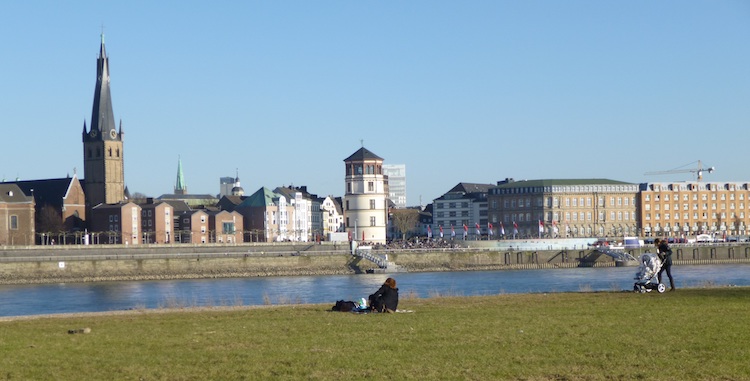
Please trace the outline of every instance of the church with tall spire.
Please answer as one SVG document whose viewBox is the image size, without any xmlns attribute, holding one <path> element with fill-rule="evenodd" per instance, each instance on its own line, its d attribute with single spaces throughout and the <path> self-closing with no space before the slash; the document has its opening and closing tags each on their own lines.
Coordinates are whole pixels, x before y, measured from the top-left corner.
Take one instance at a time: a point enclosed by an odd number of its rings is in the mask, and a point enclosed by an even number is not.
<svg viewBox="0 0 750 381">
<path fill-rule="evenodd" d="M 121 120 L 118 128 L 115 122 L 113 111 L 110 84 L 110 72 L 103 34 L 101 34 L 100 53 L 97 59 L 97 76 L 92 111 L 89 129 L 84 121 L 82 136 L 84 163 L 84 179 L 87 209 L 90 209 L 99 204 L 116 204 L 126 199 L 126 191 L 124 177 L 124 150 L 123 144 L 124 134 Z"/>
</svg>

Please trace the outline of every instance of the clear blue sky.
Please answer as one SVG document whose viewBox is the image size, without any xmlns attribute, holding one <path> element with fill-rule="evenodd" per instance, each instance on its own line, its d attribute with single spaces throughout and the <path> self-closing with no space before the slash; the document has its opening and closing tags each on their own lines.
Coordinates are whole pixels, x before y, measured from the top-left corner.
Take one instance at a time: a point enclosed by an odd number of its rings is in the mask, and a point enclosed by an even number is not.
<svg viewBox="0 0 750 381">
<path fill-rule="evenodd" d="M 236 167 L 247 194 L 263 186 L 306 185 L 313 194 L 342 196 L 345 190 L 343 160 L 360 147 L 360 143 L 392 164 L 406 164 L 408 204 L 428 203 L 460 182 L 492 183 L 505 178 L 604 178 L 632 182 L 691 180 L 691 174 L 647 177 L 644 172 L 673 169 L 698 160 L 718 170 L 703 181 L 750 181 L 747 147 L 750 143 L 750 1 L 440 1 L 121 1 L 8 1 L 0 3 L 0 121 L 2 154 L 0 173 L 6 180 L 55 178 L 83 172 L 81 133 L 84 121 L 90 124 L 99 40 L 103 24 L 110 65 L 115 118 L 125 129 L 125 179 L 130 191 L 155 196 L 172 192 L 180 155 L 189 192 L 217 194 L 219 177 L 234 176 Z"/>
</svg>

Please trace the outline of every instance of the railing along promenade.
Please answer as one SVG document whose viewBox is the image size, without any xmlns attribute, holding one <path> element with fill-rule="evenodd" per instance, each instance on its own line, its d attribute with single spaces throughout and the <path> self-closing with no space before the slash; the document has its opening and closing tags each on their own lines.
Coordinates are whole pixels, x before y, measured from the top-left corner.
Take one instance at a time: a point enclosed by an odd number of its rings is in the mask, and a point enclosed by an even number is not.
<svg viewBox="0 0 750 381">
<path fill-rule="evenodd" d="M 133 245 L 63 245 L 31 246 L 0 246 L 0 263 L 121 260 L 153 260 L 176 259 L 286 257 L 303 256 L 338 256 L 351 254 L 348 243 L 327 243 L 321 244 L 313 243 L 211 244 L 175 244 L 159 245 L 155 244 Z M 578 263 L 581 258 L 594 251 L 594 247 L 553 250 L 541 245 L 537 247 L 525 247 L 521 250 L 511 247 L 499 248 L 447 247 L 408 248 L 374 248 L 373 253 L 392 257 L 407 254 L 447 254 L 472 253 L 503 254 L 510 259 L 505 262 L 520 262 L 541 264 L 549 262 L 549 258 L 558 257 L 564 258 L 558 262 Z M 750 261 L 750 244 L 741 242 L 722 243 L 672 244 L 674 264 L 703 264 L 732 263 Z M 624 250 L 637 258 L 640 254 L 655 250 L 652 246 L 648 245 L 641 248 Z M 527 259 L 518 261 L 514 258 L 521 254 Z"/>
</svg>

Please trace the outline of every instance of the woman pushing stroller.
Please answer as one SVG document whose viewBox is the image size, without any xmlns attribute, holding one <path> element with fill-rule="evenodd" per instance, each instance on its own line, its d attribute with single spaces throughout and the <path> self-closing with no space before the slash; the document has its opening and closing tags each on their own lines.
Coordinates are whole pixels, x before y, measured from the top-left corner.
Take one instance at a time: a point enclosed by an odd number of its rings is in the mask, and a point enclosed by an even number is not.
<svg viewBox="0 0 750 381">
<path fill-rule="evenodd" d="M 671 273 L 672 259 L 672 250 L 668 245 L 668 241 L 657 238 L 654 242 L 657 249 L 657 253 L 663 265 L 662 266 L 658 273 L 658 279 L 659 283 L 662 283 L 662 274 L 666 269 L 666 272 L 670 282 L 670 291 L 675 291 L 675 286 L 673 278 Z"/>
</svg>

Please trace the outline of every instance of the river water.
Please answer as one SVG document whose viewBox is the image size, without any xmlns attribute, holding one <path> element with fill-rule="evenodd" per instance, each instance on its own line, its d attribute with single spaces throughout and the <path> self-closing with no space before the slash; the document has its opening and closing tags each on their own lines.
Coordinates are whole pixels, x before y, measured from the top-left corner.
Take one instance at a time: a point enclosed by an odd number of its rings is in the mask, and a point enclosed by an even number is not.
<svg viewBox="0 0 750 381">
<path fill-rule="evenodd" d="M 409 295 L 419 297 L 493 295 L 511 293 L 614 291 L 632 291 L 637 268 L 632 267 L 592 268 L 411 273 L 269 277 L 188 280 L 141 281 L 26 285 L 0 285 L 0 316 L 19 316 L 64 313 L 183 307 L 313 303 L 333 303 L 337 300 L 358 300 L 375 291 L 389 275 L 396 279 L 402 296 Z M 672 266 L 677 288 L 713 285 L 750 286 L 750 264 Z"/>
</svg>

